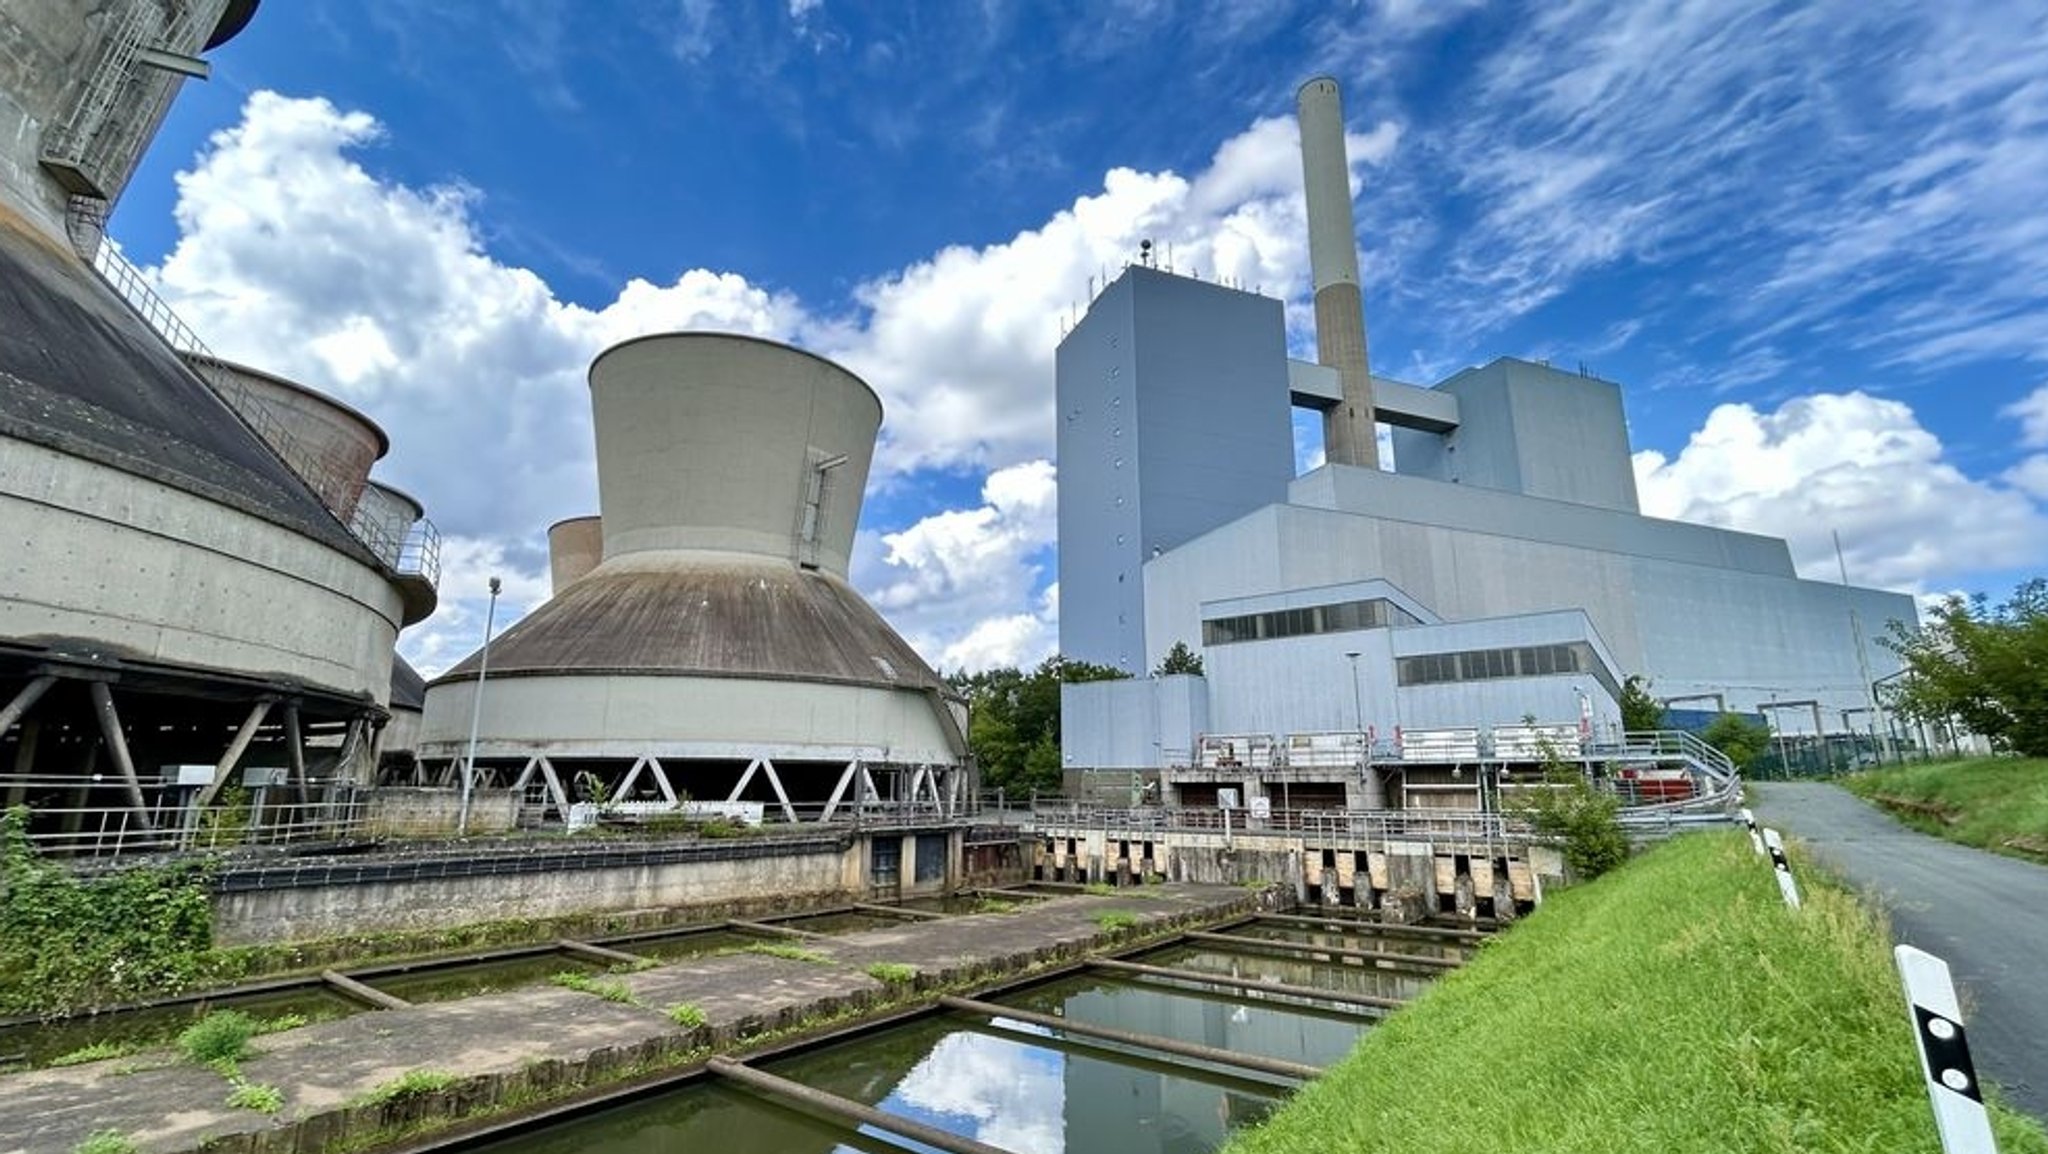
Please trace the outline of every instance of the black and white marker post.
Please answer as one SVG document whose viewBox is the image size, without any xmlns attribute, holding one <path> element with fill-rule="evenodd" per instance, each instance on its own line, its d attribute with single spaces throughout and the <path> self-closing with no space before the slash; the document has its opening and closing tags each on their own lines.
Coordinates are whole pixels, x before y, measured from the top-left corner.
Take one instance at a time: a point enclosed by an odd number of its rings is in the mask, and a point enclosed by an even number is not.
<svg viewBox="0 0 2048 1154">
<path fill-rule="evenodd" d="M 1927 1085 L 1944 1154 L 1996 1154 L 1997 1148 L 1968 1049 L 1949 967 L 1942 959 L 1911 946 L 1899 945 L 1893 950 L 1916 1034 L 1923 1075 Z"/>
<path fill-rule="evenodd" d="M 1751 810 L 1746 807 L 1740 810 L 1740 816 L 1746 827 L 1753 846 L 1754 852 L 1759 856 L 1765 855 L 1767 850 L 1760 834 L 1760 828 Z"/>
<path fill-rule="evenodd" d="M 1778 883 L 1786 905 L 1796 910 L 1802 907 L 1797 886 L 1790 869 L 1779 832 L 1775 829 L 1766 829 L 1763 833 L 1763 839 L 1773 864 Z"/>
</svg>

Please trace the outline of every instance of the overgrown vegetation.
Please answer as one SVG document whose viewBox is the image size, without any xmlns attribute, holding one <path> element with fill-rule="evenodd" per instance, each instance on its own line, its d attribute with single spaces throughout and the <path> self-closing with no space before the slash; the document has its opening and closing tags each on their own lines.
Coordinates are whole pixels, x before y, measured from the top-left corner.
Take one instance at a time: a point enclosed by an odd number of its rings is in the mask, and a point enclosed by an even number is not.
<svg viewBox="0 0 2048 1154">
<path fill-rule="evenodd" d="M 243 1011 L 222 1010 L 210 1013 L 181 1032 L 177 1040 L 180 1050 L 193 1061 L 228 1071 L 250 1054 L 249 1042 L 258 1032 L 258 1022 Z"/>
<path fill-rule="evenodd" d="M 680 1003 L 669 1008 L 667 1015 L 675 1024 L 686 1029 L 698 1029 L 706 1025 L 708 1020 L 703 1010 L 693 1003 Z"/>
<path fill-rule="evenodd" d="M 1008 901 L 1000 899 L 987 897 L 982 897 L 977 900 L 973 913 L 992 913 L 1005 914 L 1012 913 L 1023 907 L 1027 903 L 1016 901 Z"/>
<path fill-rule="evenodd" d="M 873 963 L 864 969 L 867 975 L 888 985 L 903 985 L 912 983 L 916 980 L 918 972 L 915 966 L 899 963 L 884 963 Z"/>
<path fill-rule="evenodd" d="M 95 1132 L 82 1141 L 73 1146 L 71 1154 L 135 1154 L 137 1147 L 131 1139 L 121 1132 L 113 1130 L 103 1130 Z"/>
<path fill-rule="evenodd" d="M 1629 856 L 1629 841 L 1618 820 L 1619 802 L 1614 794 L 1594 788 L 1577 767 L 1552 759 L 1547 760 L 1543 784 L 1521 790 L 1514 804 L 1528 819 L 1536 832 L 1556 842 L 1574 878 L 1589 881 L 1621 865 Z"/>
<path fill-rule="evenodd" d="M 621 981 L 602 979 L 581 971 L 563 971 L 552 976 L 550 980 L 554 985 L 593 995 L 606 1001 L 624 1004 L 636 1004 L 636 999 L 630 990 Z"/>
<path fill-rule="evenodd" d="M 969 746 L 981 769 L 984 789 L 1003 789 L 1014 798 L 1034 793 L 1057 793 L 1061 787 L 1060 738 L 1060 684 L 1127 678 L 1129 674 L 1116 668 L 1053 656 L 1027 674 L 1011 666 L 970 674 L 959 672 L 947 675 L 948 684 L 968 698 L 970 707 Z"/>
<path fill-rule="evenodd" d="M 62 865 L 40 860 L 26 838 L 28 810 L 18 807 L 0 816 L 0 1016 L 53 1013 L 75 1006 L 135 1000 L 185 988 L 203 973 L 211 942 L 211 914 L 202 874 L 196 867 L 129 870 L 83 878 Z"/>
<path fill-rule="evenodd" d="M 1107 883 L 1097 882 L 1085 884 L 1080 892 L 1090 896 L 1116 896 L 1118 892 L 1117 888 Z"/>
<path fill-rule="evenodd" d="M 1650 683 L 1643 675 L 1633 674 L 1625 678 L 1619 703 L 1624 730 L 1631 732 L 1655 731 L 1664 728 L 1666 706 L 1650 693 Z"/>
<path fill-rule="evenodd" d="M 1878 643 L 1898 654 L 1905 663 L 1905 675 L 1885 684 L 1883 704 L 1905 718 L 1941 727 L 1954 719 L 1990 740 L 1995 748 L 2033 757 L 2048 757 L 2048 579 L 2035 578 L 2021 584 L 2009 599 L 1993 607 L 1982 594 L 1966 599 L 1953 595 L 1926 612 L 1926 621 L 1917 627 L 1894 621 Z"/>
<path fill-rule="evenodd" d="M 1119 932 L 1135 928 L 1139 923 L 1138 915 L 1125 911 L 1105 911 L 1096 914 L 1093 919 L 1101 929 L 1111 932 Z"/>
<path fill-rule="evenodd" d="M 102 1060 L 125 1057 L 137 1052 L 141 1047 L 130 1043 L 109 1041 L 100 1041 L 51 1059 L 46 1065 L 55 1068 L 74 1066 Z"/>
<path fill-rule="evenodd" d="M 1843 783 L 1856 794 L 1877 803 L 1914 828 L 1958 842 L 2039 862 L 2048 862 L 2048 759 L 1983 758 L 1953 762 L 1894 766 L 1849 776 Z"/>
<path fill-rule="evenodd" d="M 283 1109 L 283 1096 L 281 1090 L 275 1086 L 250 1082 L 237 1079 L 226 1101 L 230 1108 L 245 1109 L 268 1115 L 276 1114 Z"/>
<path fill-rule="evenodd" d="M 444 1091 L 457 1083 L 459 1079 L 456 1075 L 442 1071 L 427 1069 L 410 1070 L 402 1075 L 379 1085 L 352 1100 L 353 1105 L 380 1105 L 404 1101 Z"/>
<path fill-rule="evenodd" d="M 1226 1154 L 1454 1154 L 1646 1151 L 1717 1154 L 1734 1151 L 1933 1152 L 1940 1150 L 1884 928 L 1878 917 L 1798 861 L 1807 904 L 1797 915 L 1783 908 L 1770 872 L 1740 833 L 1680 836 L 1595 883 L 1555 893 L 1538 912 L 1365 1036 L 1356 1049 L 1261 1126 L 1238 1135 Z M 2048 1154 L 2040 1128 L 2000 1108 L 1993 1118 L 2004 1154 Z"/>
<path fill-rule="evenodd" d="M 1769 749 L 1772 735 L 1768 727 L 1742 714 L 1724 712 L 1702 730 L 1699 735 L 1702 740 L 1722 753 L 1740 770 L 1746 770 Z"/>
<path fill-rule="evenodd" d="M 830 959 L 816 951 L 799 946 L 782 943 L 758 943 L 745 947 L 742 952 L 751 953 L 816 964 L 829 964 Z"/>
</svg>

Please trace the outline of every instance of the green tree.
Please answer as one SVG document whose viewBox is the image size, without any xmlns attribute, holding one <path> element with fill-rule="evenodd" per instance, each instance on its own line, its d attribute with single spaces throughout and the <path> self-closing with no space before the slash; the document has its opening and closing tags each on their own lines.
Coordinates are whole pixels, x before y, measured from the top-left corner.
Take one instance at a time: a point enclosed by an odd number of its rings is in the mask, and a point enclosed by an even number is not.
<svg viewBox="0 0 2048 1154">
<path fill-rule="evenodd" d="M 968 699 L 970 712 L 969 747 L 981 770 L 983 787 L 1017 794 L 1058 791 L 1061 784 L 1060 734 L 1060 686 L 1065 683 L 1124 678 L 1131 675 L 1116 668 L 1053 656 L 1026 673 L 1014 667 L 999 667 L 970 674 L 963 671 L 947 675 L 948 684 Z"/>
<path fill-rule="evenodd" d="M 1666 710 L 1664 705 L 1649 692 L 1649 681 L 1639 674 L 1632 674 L 1626 678 L 1619 701 L 1624 729 L 1633 732 L 1663 729 Z"/>
<path fill-rule="evenodd" d="M 1740 714 L 1723 712 L 1698 735 L 1702 740 L 1722 753 L 1740 770 L 1746 769 L 1770 746 L 1771 736 L 1769 728 Z"/>
<path fill-rule="evenodd" d="M 2048 580 L 2037 577 L 2021 584 L 2007 601 L 1992 607 L 1981 594 L 1968 599 L 1953 595 L 1927 612 L 1927 621 L 1916 627 L 1894 620 L 1879 643 L 1903 658 L 1905 675 L 1884 686 L 1884 705 L 1907 718 L 1936 725 L 1956 719 L 2000 748 L 2032 757 L 2048 756 Z"/>
<path fill-rule="evenodd" d="M 1193 652 L 1185 641 L 1176 641 L 1168 651 L 1154 671 L 1154 676 L 1163 676 L 1179 674 L 1201 675 L 1204 671 L 1203 658 Z"/>
</svg>

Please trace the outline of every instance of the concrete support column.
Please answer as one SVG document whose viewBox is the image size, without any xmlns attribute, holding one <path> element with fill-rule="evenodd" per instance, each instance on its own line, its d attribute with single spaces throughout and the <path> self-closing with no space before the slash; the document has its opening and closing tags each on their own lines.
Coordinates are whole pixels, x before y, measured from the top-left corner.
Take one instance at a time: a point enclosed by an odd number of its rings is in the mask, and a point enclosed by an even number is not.
<svg viewBox="0 0 2048 1154">
<path fill-rule="evenodd" d="M 0 707 L 0 735 L 15 724 L 55 683 L 57 678 L 49 674 L 35 678 L 27 683 L 5 707 Z"/>
<path fill-rule="evenodd" d="M 140 828 L 146 832 L 154 829 L 118 716 L 108 685 L 102 681 L 92 681 L 90 685 L 90 692 L 105 743 L 122 777 L 130 803 Z"/>
<path fill-rule="evenodd" d="M 267 699 L 256 702 L 238 730 L 228 749 L 215 767 L 211 782 L 201 791 L 194 803 L 195 809 L 204 809 L 212 804 L 256 734 L 273 703 Z"/>
<path fill-rule="evenodd" d="M 33 769 L 40 735 L 40 721 L 33 719 L 22 722 L 14 762 L 14 774 L 21 779 L 26 779 Z M 12 808 L 25 804 L 27 789 L 25 780 L 19 780 L 7 790 L 4 808 Z"/>
</svg>

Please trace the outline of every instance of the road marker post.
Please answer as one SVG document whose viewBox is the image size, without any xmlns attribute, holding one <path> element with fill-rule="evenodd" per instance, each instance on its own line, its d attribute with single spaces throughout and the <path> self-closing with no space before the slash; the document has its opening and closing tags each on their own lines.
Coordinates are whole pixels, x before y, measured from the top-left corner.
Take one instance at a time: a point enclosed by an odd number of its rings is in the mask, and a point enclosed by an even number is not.
<svg viewBox="0 0 2048 1154">
<path fill-rule="evenodd" d="M 1918 1053 L 1944 1154 L 1998 1154 L 1996 1144 L 1969 1052 L 1949 967 L 1943 959 L 1911 946 L 1899 945 L 1893 950 L 1915 1031 Z"/>
<path fill-rule="evenodd" d="M 1764 856 L 1767 851 L 1759 831 L 1759 826 L 1751 810 L 1746 807 L 1739 810 L 1740 816 L 1746 827 L 1753 846 L 1754 852 L 1759 856 Z"/>
<path fill-rule="evenodd" d="M 1764 842 L 1769 852 L 1782 896 L 1787 906 L 1796 910 L 1801 908 L 1801 899 L 1784 850 L 1782 838 L 1776 829 L 1765 829 L 1763 833 Z"/>
</svg>

